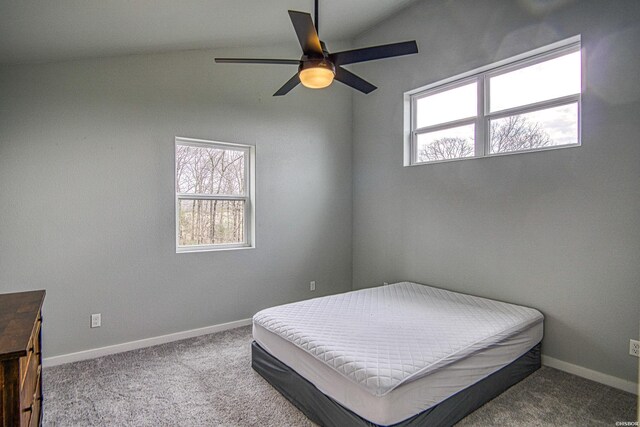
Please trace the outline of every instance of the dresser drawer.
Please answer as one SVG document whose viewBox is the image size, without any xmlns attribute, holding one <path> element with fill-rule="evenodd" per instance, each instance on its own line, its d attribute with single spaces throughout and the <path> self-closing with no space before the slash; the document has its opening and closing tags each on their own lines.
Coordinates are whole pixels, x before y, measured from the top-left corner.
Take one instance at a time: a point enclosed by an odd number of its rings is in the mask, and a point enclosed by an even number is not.
<svg viewBox="0 0 640 427">
<path fill-rule="evenodd" d="M 40 406 L 39 404 L 36 406 L 34 406 L 34 409 L 30 419 L 29 427 L 35 427 L 39 426 L 40 410 Z"/>
<path fill-rule="evenodd" d="M 39 401 L 37 401 L 39 390 L 41 370 L 39 347 L 40 321 L 38 317 L 29 342 L 27 355 L 22 358 L 20 362 L 21 368 L 20 379 L 21 377 L 20 397 L 22 416 L 21 424 L 29 426 L 30 418 L 33 419 L 36 412 L 39 414 Z M 35 420 L 38 420 L 39 415 L 35 415 Z"/>
<path fill-rule="evenodd" d="M 22 427 L 39 426 L 42 411 L 41 382 L 41 351 L 40 347 L 41 325 L 41 311 L 45 295 L 45 290 L 0 294 L 0 427 Z"/>
<path fill-rule="evenodd" d="M 40 384 L 41 376 L 42 375 L 38 375 L 38 379 L 36 385 L 36 389 L 34 394 L 31 413 L 29 425 L 30 427 L 34 427 L 39 426 L 41 407 Z M 38 369 L 40 374 L 41 368 Z"/>
<path fill-rule="evenodd" d="M 40 368 L 39 357 L 34 352 L 30 352 L 29 356 L 25 356 L 28 360 L 24 377 L 25 378 L 20 389 L 20 400 L 22 409 L 27 410 L 32 405 L 34 397 L 36 393 L 38 382 L 39 384 Z"/>
<path fill-rule="evenodd" d="M 40 382 L 41 380 L 41 367 L 38 365 L 35 375 L 35 383 L 33 389 L 33 394 L 30 396 L 23 396 L 26 389 L 21 390 L 21 427 L 35 426 L 39 425 L 39 421 L 41 409 Z"/>
<path fill-rule="evenodd" d="M 28 411 L 23 411 L 21 415 L 21 421 L 20 426 L 23 427 L 29 427 L 31 423 L 32 411 L 30 410 Z"/>
<path fill-rule="evenodd" d="M 39 340 L 41 325 L 41 319 L 38 314 L 38 318 L 34 325 L 32 333 L 28 343 L 27 355 L 20 359 L 21 387 L 22 387 L 26 379 L 26 376 L 28 372 L 28 367 L 30 363 L 30 358 L 35 355 L 38 360 L 40 359 L 40 338 Z"/>
<path fill-rule="evenodd" d="M 39 313 L 38 318 L 36 324 L 34 328 L 34 333 L 32 337 L 33 341 L 34 353 L 39 356 L 41 352 L 40 343 L 41 318 L 40 314 Z"/>
</svg>

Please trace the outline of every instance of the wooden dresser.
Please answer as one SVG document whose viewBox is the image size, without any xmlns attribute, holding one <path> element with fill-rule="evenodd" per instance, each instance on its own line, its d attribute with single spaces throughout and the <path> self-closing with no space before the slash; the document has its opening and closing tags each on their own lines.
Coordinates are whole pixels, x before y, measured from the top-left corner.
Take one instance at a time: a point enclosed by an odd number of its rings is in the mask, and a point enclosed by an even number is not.
<svg viewBox="0 0 640 427">
<path fill-rule="evenodd" d="M 45 294 L 45 290 L 5 294 L 0 294 L 0 427 L 40 426 L 42 397 L 41 388 L 41 310 Z"/>
</svg>

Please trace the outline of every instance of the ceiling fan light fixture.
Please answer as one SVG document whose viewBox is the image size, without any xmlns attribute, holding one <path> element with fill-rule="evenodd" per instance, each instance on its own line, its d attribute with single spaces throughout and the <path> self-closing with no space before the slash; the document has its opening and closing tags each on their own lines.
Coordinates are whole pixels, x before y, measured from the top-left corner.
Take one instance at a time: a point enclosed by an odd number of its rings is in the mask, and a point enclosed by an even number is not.
<svg viewBox="0 0 640 427">
<path fill-rule="evenodd" d="M 331 62 L 324 59 L 319 60 L 309 60 L 302 63 L 299 70 L 299 78 L 303 86 L 314 89 L 319 89 L 327 87 L 333 82 L 335 75 L 335 66 Z"/>
</svg>

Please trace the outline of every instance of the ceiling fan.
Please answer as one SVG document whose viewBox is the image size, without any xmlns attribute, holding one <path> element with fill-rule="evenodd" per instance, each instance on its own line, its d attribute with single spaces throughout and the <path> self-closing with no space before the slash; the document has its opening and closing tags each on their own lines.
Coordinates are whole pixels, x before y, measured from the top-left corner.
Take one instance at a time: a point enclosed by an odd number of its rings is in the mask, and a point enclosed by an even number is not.
<svg viewBox="0 0 640 427">
<path fill-rule="evenodd" d="M 273 96 L 282 96 L 286 94 L 300 83 L 307 87 L 317 89 L 329 86 L 334 79 L 366 94 L 376 90 L 375 86 L 342 67 L 344 65 L 411 54 L 418 53 L 416 40 L 332 53 L 329 53 L 324 43 L 318 38 L 318 0 L 315 0 L 315 25 L 309 13 L 288 10 L 289 14 L 303 52 L 300 60 L 287 59 L 218 58 L 214 58 L 217 63 L 269 64 L 286 65 L 298 65 L 298 72 L 277 91 Z"/>
</svg>

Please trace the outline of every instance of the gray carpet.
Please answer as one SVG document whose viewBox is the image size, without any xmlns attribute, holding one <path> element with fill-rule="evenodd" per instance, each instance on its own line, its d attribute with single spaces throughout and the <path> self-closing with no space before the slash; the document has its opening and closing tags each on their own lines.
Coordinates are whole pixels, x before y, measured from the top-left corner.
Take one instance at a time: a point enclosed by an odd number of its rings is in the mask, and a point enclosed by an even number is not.
<svg viewBox="0 0 640 427">
<path fill-rule="evenodd" d="M 229 331 L 76 363 L 47 368 L 43 372 L 44 411 L 43 426 L 52 426 L 313 426 L 311 422 L 250 368 L 251 327 L 244 327 Z M 635 420 L 635 396 L 549 368 L 543 368 L 532 375 L 460 422 L 459 426 L 538 426 L 557 425 L 570 426 L 603 425 L 614 426 L 615 422 Z"/>
</svg>

